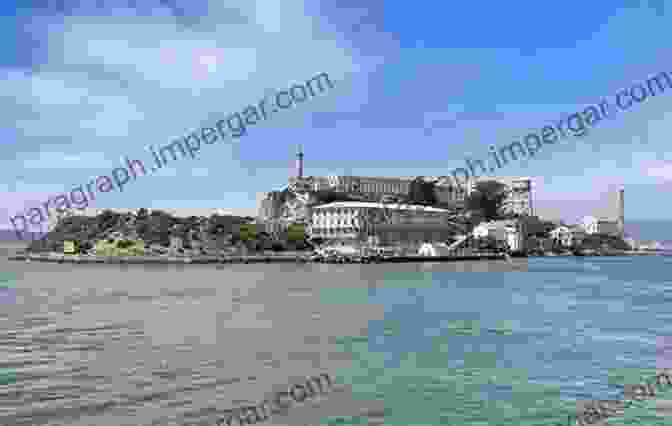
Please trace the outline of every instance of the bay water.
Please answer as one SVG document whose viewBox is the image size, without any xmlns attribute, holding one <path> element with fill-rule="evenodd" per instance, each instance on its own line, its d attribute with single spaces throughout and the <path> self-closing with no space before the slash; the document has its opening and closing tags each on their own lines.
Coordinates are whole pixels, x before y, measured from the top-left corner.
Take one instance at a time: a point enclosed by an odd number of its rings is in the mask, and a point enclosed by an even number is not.
<svg viewBox="0 0 672 426">
<path fill-rule="evenodd" d="M 641 382 L 658 368 L 671 367 L 667 353 L 672 334 L 672 256 L 586 258 L 559 257 L 490 262 L 366 265 L 80 265 L 0 261 L 0 425 L 212 425 L 232 408 L 257 403 L 311 375 L 328 374 L 336 379 L 337 388 L 315 400 L 298 403 L 262 424 L 272 425 L 564 425 L 580 399 L 621 399 L 624 384 Z M 655 399 L 610 420 L 608 424 L 672 424 L 666 413 L 665 391 Z"/>
</svg>

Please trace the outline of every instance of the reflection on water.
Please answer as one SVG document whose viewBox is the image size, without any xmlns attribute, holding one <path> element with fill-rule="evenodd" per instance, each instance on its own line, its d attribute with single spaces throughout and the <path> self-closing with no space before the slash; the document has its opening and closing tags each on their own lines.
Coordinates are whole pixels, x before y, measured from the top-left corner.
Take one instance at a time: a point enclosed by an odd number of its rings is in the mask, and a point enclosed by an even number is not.
<svg viewBox="0 0 672 426">
<path fill-rule="evenodd" d="M 345 316 L 342 306 L 321 304 L 319 290 L 349 287 L 366 289 L 384 282 L 384 277 L 395 271 L 421 271 L 420 265 L 235 265 L 222 270 L 210 266 L 76 265 L 0 261 L 0 270 L 13 275 L 15 299 L 7 290 L 0 294 L 0 371 L 6 384 L 0 386 L 0 425 L 213 425 L 228 409 L 262 400 L 271 389 L 305 381 L 305 376 L 348 367 L 351 360 L 338 351 L 332 341 L 339 336 L 365 333 L 370 320 L 383 318 L 382 308 L 371 305 L 350 305 Z M 275 417 L 264 424 L 319 424 L 321 416 L 351 414 L 372 408 L 370 403 L 335 394 L 315 406 L 308 404 L 286 415 Z M 505 270 L 503 266 L 481 264 L 465 267 L 470 270 Z M 458 268 L 441 264 L 432 268 Z"/>
</svg>

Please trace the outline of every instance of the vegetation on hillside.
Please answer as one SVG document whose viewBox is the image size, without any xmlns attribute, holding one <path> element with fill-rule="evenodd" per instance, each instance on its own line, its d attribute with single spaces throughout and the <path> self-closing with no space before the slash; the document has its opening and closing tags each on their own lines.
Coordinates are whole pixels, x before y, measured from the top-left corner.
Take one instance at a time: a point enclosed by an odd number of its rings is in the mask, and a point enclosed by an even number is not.
<svg viewBox="0 0 672 426">
<path fill-rule="evenodd" d="M 437 201 L 435 190 L 435 184 L 430 181 L 426 181 L 420 176 L 412 180 L 409 187 L 408 202 L 412 204 L 417 204 L 429 206 L 436 205 Z"/>
<path fill-rule="evenodd" d="M 27 250 L 31 252 L 63 252 L 64 241 L 75 241 L 82 251 L 87 251 L 94 247 L 96 241 L 117 237 L 128 239 L 139 239 L 144 241 L 146 245 L 157 245 L 169 248 L 171 236 L 183 238 L 185 248 L 191 248 L 195 241 L 204 245 L 231 246 L 241 242 L 241 225 L 253 222 L 253 217 L 214 214 L 209 217 L 192 216 L 185 218 L 176 217 L 162 210 L 152 210 L 150 214 L 147 209 L 142 208 L 133 213 L 118 213 L 107 209 L 94 217 L 84 216 L 73 216 L 62 219 L 55 228 L 40 240 L 32 241 Z M 282 239 L 274 240 L 266 232 L 261 232 L 243 243 L 251 250 L 272 249 L 282 250 L 292 245 Z M 302 242 L 294 243 L 295 248 L 302 247 Z"/>
</svg>

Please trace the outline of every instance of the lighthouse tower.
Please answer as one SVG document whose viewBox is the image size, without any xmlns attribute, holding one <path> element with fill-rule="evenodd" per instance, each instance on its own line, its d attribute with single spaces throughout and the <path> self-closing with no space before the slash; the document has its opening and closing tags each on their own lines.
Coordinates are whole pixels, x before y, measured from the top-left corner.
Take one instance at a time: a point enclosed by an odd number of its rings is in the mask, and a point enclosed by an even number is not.
<svg viewBox="0 0 672 426">
<path fill-rule="evenodd" d="M 617 219 L 620 235 L 622 239 L 625 234 L 624 224 L 625 220 L 624 213 L 624 189 L 622 188 L 618 191 L 617 200 Z"/>
<path fill-rule="evenodd" d="M 303 161 L 304 155 L 303 151 L 302 146 L 303 145 L 299 144 L 298 149 L 296 156 L 297 157 L 296 164 L 296 175 L 299 179 L 303 178 Z"/>
</svg>

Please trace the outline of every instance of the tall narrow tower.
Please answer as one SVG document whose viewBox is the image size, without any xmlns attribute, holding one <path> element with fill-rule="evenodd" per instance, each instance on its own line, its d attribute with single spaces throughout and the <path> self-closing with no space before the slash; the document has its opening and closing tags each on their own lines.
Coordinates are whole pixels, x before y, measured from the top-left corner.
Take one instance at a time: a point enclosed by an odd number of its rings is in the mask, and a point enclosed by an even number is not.
<svg viewBox="0 0 672 426">
<path fill-rule="evenodd" d="M 617 215 L 618 215 L 617 219 L 619 228 L 620 236 L 623 238 L 625 234 L 624 231 L 624 189 L 622 188 L 618 191 L 617 206 L 617 210 L 618 208 Z"/>
<path fill-rule="evenodd" d="M 299 178 L 303 178 L 303 159 L 304 155 L 303 151 L 302 146 L 303 145 L 299 144 L 298 149 L 298 151 L 296 155 L 297 157 L 296 167 L 297 177 Z"/>
</svg>

